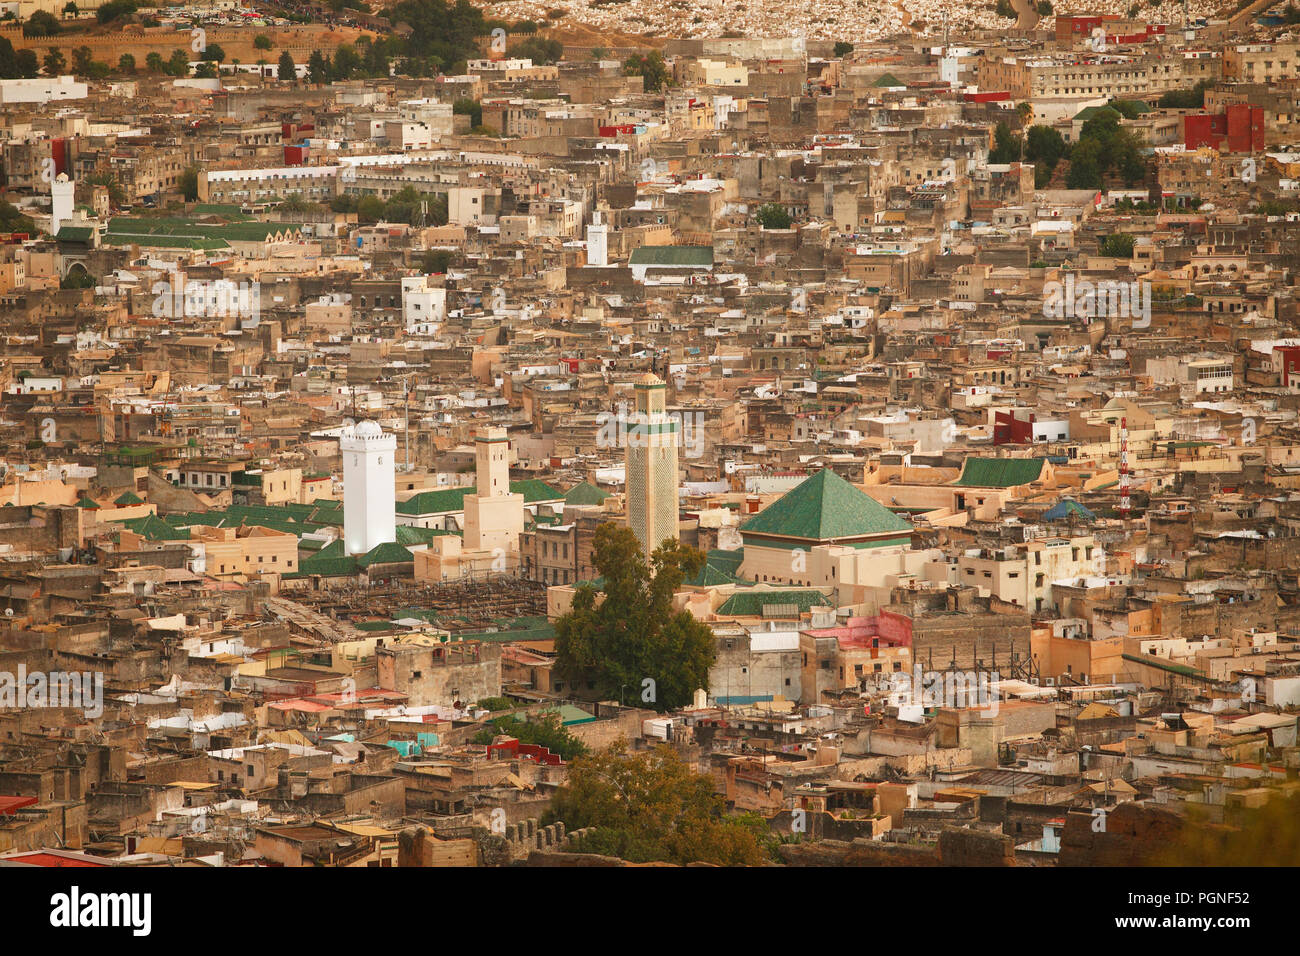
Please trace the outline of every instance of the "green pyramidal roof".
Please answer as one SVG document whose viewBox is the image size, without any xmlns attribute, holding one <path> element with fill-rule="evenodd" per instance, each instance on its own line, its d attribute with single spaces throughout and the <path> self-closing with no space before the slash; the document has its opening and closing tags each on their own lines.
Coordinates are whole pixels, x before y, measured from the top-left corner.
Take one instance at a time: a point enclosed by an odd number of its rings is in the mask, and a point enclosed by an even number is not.
<svg viewBox="0 0 1300 956">
<path fill-rule="evenodd" d="M 865 493 L 839 476 L 832 469 L 823 469 L 801 483 L 741 526 L 741 532 L 817 541 L 891 534 L 906 534 L 912 532 L 912 525 L 887 509 Z"/>
<path fill-rule="evenodd" d="M 607 493 L 584 480 L 575 485 L 565 493 L 564 499 L 567 504 L 584 505 L 599 505 L 608 497 Z"/>
</svg>

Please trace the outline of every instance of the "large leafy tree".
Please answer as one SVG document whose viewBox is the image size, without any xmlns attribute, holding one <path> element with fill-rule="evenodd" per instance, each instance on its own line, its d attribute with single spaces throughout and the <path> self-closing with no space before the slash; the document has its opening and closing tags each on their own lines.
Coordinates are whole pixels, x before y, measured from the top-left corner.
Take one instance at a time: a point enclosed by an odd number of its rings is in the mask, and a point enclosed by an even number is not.
<svg viewBox="0 0 1300 956">
<path fill-rule="evenodd" d="M 395 23 L 402 22 L 411 27 L 411 33 L 404 45 L 406 71 L 414 75 L 427 75 L 438 66 L 458 65 L 469 57 L 478 55 L 477 38 L 488 32 L 482 12 L 467 0 L 456 0 L 455 4 L 444 0 L 402 0 L 390 9 L 389 17 Z"/>
<path fill-rule="evenodd" d="M 711 630 L 687 612 L 673 610 L 673 596 L 687 576 L 698 574 L 704 564 L 704 553 L 668 538 L 653 553 L 648 567 L 636 536 L 630 529 L 606 523 L 595 534 L 593 562 L 604 582 L 603 601 L 591 584 L 579 587 L 570 611 L 556 621 L 556 672 L 567 681 L 593 681 L 602 697 L 635 700 L 662 712 L 689 704 L 696 690 L 707 686 L 708 672 L 717 655 Z"/>
<path fill-rule="evenodd" d="M 1005 122 L 999 122 L 995 129 L 995 147 L 990 152 L 988 162 L 994 164 L 1005 164 L 1019 161 L 1022 153 L 1022 141 L 1020 137 L 1014 134 Z"/>
<path fill-rule="evenodd" d="M 723 799 L 709 776 L 693 772 L 673 748 L 664 744 L 652 751 L 629 754 L 623 741 L 605 750 L 573 760 L 565 785 L 558 790 L 542 823 L 562 820 L 569 831 L 593 827 L 578 844 L 578 851 L 608 855 L 634 862 L 707 863 L 728 866 L 752 866 L 770 862 L 774 841 L 765 823 L 755 815 L 726 816 Z"/>
<path fill-rule="evenodd" d="M 792 224 L 792 218 L 785 208 L 776 203 L 769 203 L 761 206 L 755 211 L 755 218 L 763 229 L 788 229 Z"/>
<path fill-rule="evenodd" d="M 61 29 L 60 25 L 55 17 L 47 11 L 39 10 L 32 14 L 23 26 L 23 34 L 27 37 L 46 37 L 58 35 Z"/>
<path fill-rule="evenodd" d="M 629 76 L 640 75 L 643 79 L 643 89 L 647 92 L 657 92 L 669 83 L 669 72 L 662 55 L 658 50 L 653 50 L 646 54 L 633 54 L 625 60 L 623 68 L 624 74 Z"/>
</svg>

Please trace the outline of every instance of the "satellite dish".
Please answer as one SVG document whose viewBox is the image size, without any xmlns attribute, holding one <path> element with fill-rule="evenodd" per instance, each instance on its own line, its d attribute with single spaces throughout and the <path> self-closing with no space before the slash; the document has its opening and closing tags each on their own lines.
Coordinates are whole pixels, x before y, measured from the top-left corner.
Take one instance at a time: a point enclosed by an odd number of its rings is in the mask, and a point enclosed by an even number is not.
<svg viewBox="0 0 1300 956">
<path fill-rule="evenodd" d="M 4 613 L 6 617 L 11 617 L 15 614 L 13 608 L 6 608 Z"/>
</svg>

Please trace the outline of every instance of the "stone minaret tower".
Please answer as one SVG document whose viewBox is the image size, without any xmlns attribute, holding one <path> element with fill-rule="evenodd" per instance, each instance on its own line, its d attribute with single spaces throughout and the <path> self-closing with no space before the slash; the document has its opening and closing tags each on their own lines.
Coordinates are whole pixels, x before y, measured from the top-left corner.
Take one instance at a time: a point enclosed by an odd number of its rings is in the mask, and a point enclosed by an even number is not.
<svg viewBox="0 0 1300 956">
<path fill-rule="evenodd" d="M 627 423 L 626 452 L 627 508 L 629 525 L 638 538 L 647 558 L 665 539 L 678 537 L 678 462 L 680 443 L 679 422 L 665 412 L 666 385 L 663 380 L 648 372 L 635 383 L 636 412 Z"/>
</svg>

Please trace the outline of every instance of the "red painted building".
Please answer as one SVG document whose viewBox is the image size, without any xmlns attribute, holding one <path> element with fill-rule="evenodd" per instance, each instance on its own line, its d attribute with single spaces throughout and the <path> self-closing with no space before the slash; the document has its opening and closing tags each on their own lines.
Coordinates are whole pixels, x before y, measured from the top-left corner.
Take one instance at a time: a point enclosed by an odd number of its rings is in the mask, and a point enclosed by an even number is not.
<svg viewBox="0 0 1300 956">
<path fill-rule="evenodd" d="M 1189 114 L 1184 117 L 1184 147 L 1190 150 L 1205 147 L 1216 149 L 1226 148 L 1231 153 L 1262 152 L 1265 148 L 1264 109 L 1246 104 L 1233 104 L 1223 113 L 1216 114 L 1204 113 Z"/>
<path fill-rule="evenodd" d="M 996 411 L 994 421 L 994 434 L 993 441 L 994 445 L 1015 444 L 1033 444 L 1033 428 L 1036 418 L 1035 414 L 1029 413 L 1023 417 L 1017 416 L 1014 411 Z"/>
<path fill-rule="evenodd" d="M 1300 346 L 1288 346 L 1286 347 L 1278 347 L 1274 350 L 1280 357 L 1280 367 L 1281 383 L 1283 387 L 1290 387 L 1294 384 L 1300 386 Z"/>
</svg>

